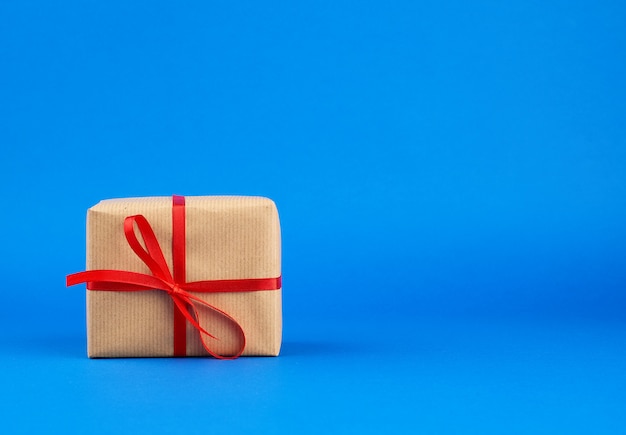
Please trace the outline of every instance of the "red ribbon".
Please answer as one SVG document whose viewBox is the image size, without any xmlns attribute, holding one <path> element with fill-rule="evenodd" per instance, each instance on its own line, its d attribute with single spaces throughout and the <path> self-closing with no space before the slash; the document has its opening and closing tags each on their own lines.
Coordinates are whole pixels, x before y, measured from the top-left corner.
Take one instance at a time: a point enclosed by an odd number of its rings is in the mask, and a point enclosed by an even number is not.
<svg viewBox="0 0 626 435">
<path fill-rule="evenodd" d="M 195 296 L 191 292 L 240 292 L 274 290 L 281 289 L 281 277 L 256 279 L 217 280 L 186 282 L 185 275 L 185 202 L 183 196 L 173 196 L 173 232 L 172 241 L 173 263 L 173 275 L 170 271 L 156 236 L 147 219 L 142 215 L 127 216 L 124 221 L 124 232 L 128 243 L 132 250 L 148 267 L 152 275 L 118 270 L 91 270 L 68 275 L 66 285 L 70 286 L 86 282 L 88 290 L 99 291 L 123 291 L 128 292 L 158 290 L 165 291 L 171 298 L 174 304 L 174 356 L 186 356 L 186 322 L 188 321 L 200 334 L 202 345 L 209 354 L 218 359 L 235 359 L 241 355 L 245 347 L 245 333 L 237 321 L 225 312 Z M 212 351 L 205 341 L 204 335 L 218 340 L 200 325 L 197 306 L 207 307 L 227 320 L 237 330 L 241 345 L 234 355 L 220 355 Z M 135 233 L 135 224 L 143 240 L 145 247 L 140 243 Z"/>
</svg>

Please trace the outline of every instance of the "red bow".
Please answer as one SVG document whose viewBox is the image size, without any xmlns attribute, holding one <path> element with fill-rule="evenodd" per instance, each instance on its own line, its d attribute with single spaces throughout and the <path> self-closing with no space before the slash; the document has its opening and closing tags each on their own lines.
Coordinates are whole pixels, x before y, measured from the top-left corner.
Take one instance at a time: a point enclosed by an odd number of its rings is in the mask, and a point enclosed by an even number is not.
<svg viewBox="0 0 626 435">
<path fill-rule="evenodd" d="M 175 306 L 174 315 L 174 356 L 182 356 L 186 355 L 186 320 L 199 332 L 203 347 L 213 357 L 221 359 L 235 359 L 241 355 L 245 347 L 245 335 L 243 329 L 235 319 L 225 312 L 195 296 L 191 292 L 235 292 L 273 290 L 281 289 L 281 277 L 273 278 L 224 280 L 185 282 L 185 226 L 184 197 L 173 196 L 173 261 L 174 277 L 171 273 L 153 229 L 143 214 L 126 217 L 124 221 L 124 231 L 128 244 L 137 256 L 146 264 L 152 275 L 118 270 L 93 270 L 67 275 L 67 287 L 85 282 L 89 290 L 110 291 L 138 291 L 161 290 L 166 292 L 171 298 Z M 203 333 L 213 339 L 217 339 L 198 323 L 197 305 L 207 307 L 226 319 L 237 331 L 241 344 L 235 354 L 226 356 L 217 354 L 206 344 Z M 144 242 L 146 248 L 140 243 L 135 233 L 135 224 Z"/>
</svg>

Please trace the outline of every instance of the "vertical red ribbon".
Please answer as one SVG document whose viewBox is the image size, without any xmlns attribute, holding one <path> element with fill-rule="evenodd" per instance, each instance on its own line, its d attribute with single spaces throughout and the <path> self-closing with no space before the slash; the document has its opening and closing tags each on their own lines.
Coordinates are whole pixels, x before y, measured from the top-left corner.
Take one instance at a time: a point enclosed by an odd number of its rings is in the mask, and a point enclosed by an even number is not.
<svg viewBox="0 0 626 435">
<path fill-rule="evenodd" d="M 173 275 L 174 281 L 182 284 L 186 283 L 186 235 L 185 198 L 182 196 L 173 195 L 172 219 L 173 237 L 172 236 Z M 173 328 L 174 340 L 174 356 L 180 357 L 186 355 L 186 336 L 187 322 L 185 316 L 174 304 L 173 308 L 174 314 L 174 324 Z"/>
</svg>

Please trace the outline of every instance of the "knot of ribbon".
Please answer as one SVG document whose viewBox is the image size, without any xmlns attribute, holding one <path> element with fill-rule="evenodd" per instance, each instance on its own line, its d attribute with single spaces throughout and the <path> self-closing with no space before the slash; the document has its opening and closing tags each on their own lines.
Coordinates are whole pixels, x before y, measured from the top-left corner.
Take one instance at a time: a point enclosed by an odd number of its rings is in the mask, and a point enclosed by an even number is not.
<svg viewBox="0 0 626 435">
<path fill-rule="evenodd" d="M 182 292 L 182 291 L 179 285 L 177 284 L 172 284 L 171 286 L 170 284 L 170 289 L 168 292 L 168 294 L 172 295 Z"/>
<path fill-rule="evenodd" d="M 243 353 L 245 346 L 245 334 L 240 324 L 230 315 L 196 296 L 192 292 L 238 292 L 276 290 L 281 288 L 281 277 L 272 278 L 198 281 L 185 282 L 185 222 L 184 197 L 173 196 L 173 231 L 172 236 L 173 274 L 169 268 L 158 240 L 148 220 L 142 215 L 127 216 L 124 221 L 124 233 L 129 246 L 150 270 L 151 275 L 135 272 L 116 270 L 90 270 L 72 274 L 67 276 L 67 287 L 86 282 L 88 290 L 105 291 L 122 291 L 127 292 L 161 290 L 168 294 L 174 305 L 174 356 L 186 356 L 186 322 L 190 323 L 199 333 L 203 347 L 212 356 L 219 359 L 236 359 Z M 229 322 L 236 331 L 240 345 L 233 355 L 222 355 L 215 353 L 205 341 L 205 337 L 219 340 L 200 325 L 198 311 L 199 306 L 206 307 Z M 140 242 L 135 231 L 135 226 L 143 240 L 144 246 Z"/>
</svg>

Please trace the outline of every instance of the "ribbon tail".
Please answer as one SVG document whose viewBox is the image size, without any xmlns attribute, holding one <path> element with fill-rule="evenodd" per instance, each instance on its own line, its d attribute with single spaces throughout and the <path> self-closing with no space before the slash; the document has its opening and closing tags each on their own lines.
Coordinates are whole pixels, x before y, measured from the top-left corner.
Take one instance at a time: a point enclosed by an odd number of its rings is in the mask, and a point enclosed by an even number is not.
<svg viewBox="0 0 626 435">
<path fill-rule="evenodd" d="M 232 316 L 201 299 L 189 293 L 185 292 L 184 296 L 186 304 L 191 308 L 193 315 L 190 314 L 188 310 L 184 310 L 183 314 L 198 331 L 200 335 L 201 342 L 205 350 L 212 356 L 218 359 L 228 360 L 237 358 L 242 355 L 245 348 L 246 342 L 245 334 L 241 326 Z M 236 352 L 232 355 L 221 355 L 214 352 L 206 342 L 204 335 L 206 335 L 213 339 L 218 340 L 220 339 L 205 331 L 196 319 L 199 319 L 198 308 L 197 310 L 196 304 L 207 308 L 225 319 L 236 329 L 240 344 Z M 177 307 L 181 308 L 177 303 Z"/>
<path fill-rule="evenodd" d="M 133 272 L 113 270 L 90 270 L 68 275 L 66 278 L 66 285 L 71 286 L 83 283 L 89 283 L 93 282 L 101 285 L 104 283 L 127 284 L 133 285 L 141 288 L 132 288 L 125 289 L 119 286 L 110 290 L 119 291 L 126 291 L 149 290 L 157 289 L 167 291 L 170 289 L 170 285 L 165 281 L 154 276 Z"/>
<path fill-rule="evenodd" d="M 185 319 L 191 323 L 193 327 L 197 329 L 200 332 L 207 335 L 216 340 L 220 340 L 211 334 L 207 331 L 198 323 L 196 314 L 195 309 L 192 302 L 188 301 L 185 296 L 181 297 L 176 296 L 172 294 L 172 299 L 176 307 L 181 313 L 185 318 Z M 194 315 L 189 313 L 188 306 L 194 310 Z M 182 297 L 183 301 L 180 300 Z"/>
</svg>

